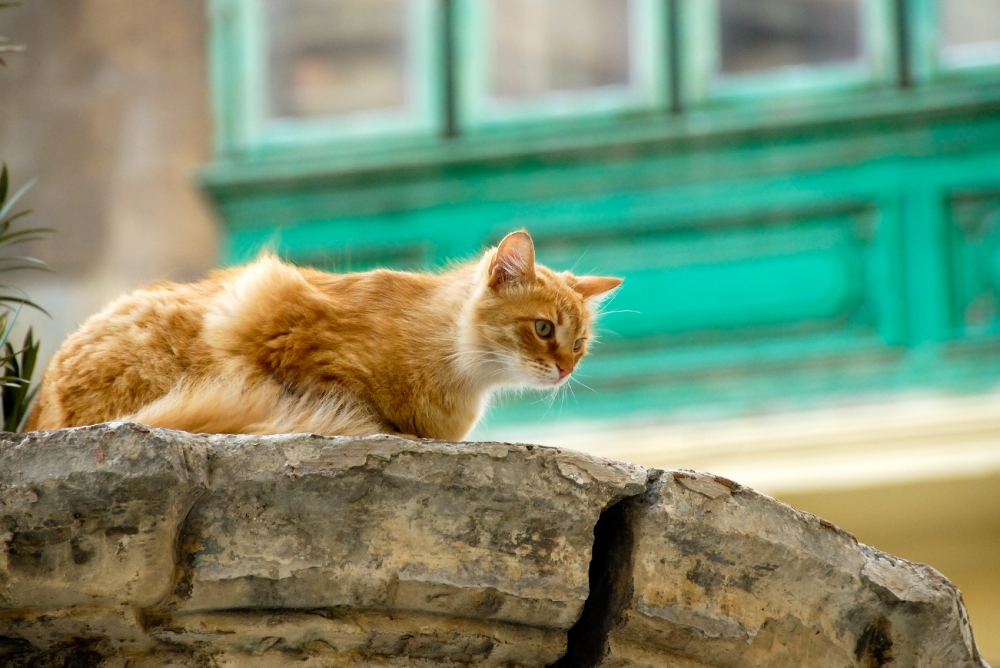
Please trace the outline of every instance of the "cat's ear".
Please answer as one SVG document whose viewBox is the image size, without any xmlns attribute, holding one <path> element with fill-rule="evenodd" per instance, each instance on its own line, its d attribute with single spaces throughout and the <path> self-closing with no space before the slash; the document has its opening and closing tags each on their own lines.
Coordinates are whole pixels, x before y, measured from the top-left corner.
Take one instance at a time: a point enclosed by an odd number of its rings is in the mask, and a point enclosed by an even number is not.
<svg viewBox="0 0 1000 668">
<path fill-rule="evenodd" d="M 574 290 L 580 294 L 586 300 L 593 300 L 600 301 L 610 295 L 610 292 L 619 287 L 624 280 L 616 277 L 584 276 L 580 277 L 570 277 L 570 284 Z"/>
<path fill-rule="evenodd" d="M 532 240 L 526 231 L 520 230 L 509 234 L 501 241 L 491 261 L 489 269 L 489 286 L 494 289 L 504 285 L 511 284 L 532 283 L 535 279 L 535 254 Z"/>
</svg>

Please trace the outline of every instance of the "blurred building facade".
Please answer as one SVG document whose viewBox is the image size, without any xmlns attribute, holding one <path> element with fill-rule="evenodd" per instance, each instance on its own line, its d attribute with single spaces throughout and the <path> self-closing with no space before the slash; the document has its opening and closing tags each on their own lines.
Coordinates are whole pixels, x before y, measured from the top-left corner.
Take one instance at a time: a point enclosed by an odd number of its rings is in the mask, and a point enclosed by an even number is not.
<svg viewBox="0 0 1000 668">
<path fill-rule="evenodd" d="M 154 280 L 194 280 L 217 263 L 219 229 L 209 207 L 193 184 L 194 172 L 211 156 L 211 126 L 206 62 L 207 32 L 204 3 L 198 0 L 159 3 L 112 0 L 31 0 L 0 11 L 0 34 L 27 51 L 6 56 L 7 68 L 0 68 L 0 161 L 7 163 L 15 189 L 34 178 L 38 181 L 21 201 L 35 211 L 23 224 L 54 228 L 53 240 L 32 245 L 25 253 L 47 260 L 54 273 L 20 275 L 13 280 L 53 314 L 51 319 L 24 311 L 20 318 L 42 331 L 43 356 L 53 353 L 63 337 L 112 298 Z"/>
<path fill-rule="evenodd" d="M 30 45 L 35 57 L 0 72 L 0 150 L 16 174 L 41 177 L 33 199 L 40 221 L 62 229 L 58 242 L 37 252 L 52 260 L 60 276 L 28 285 L 57 316 L 51 339 L 122 289 L 156 278 L 192 279 L 214 263 L 240 263 L 271 244 L 293 260 L 341 271 L 379 266 L 428 269 L 470 254 L 523 225 L 534 235 L 540 260 L 556 268 L 623 275 L 627 281 L 604 315 L 602 341 L 581 368 L 573 395 L 502 402 L 476 436 L 567 446 L 653 466 L 696 468 L 726 475 L 837 522 L 879 548 L 936 566 L 962 587 L 985 657 L 1000 664 L 1000 71 L 1000 5 L 994 0 L 219 0 L 168 2 L 37 1 L 0 18 L 1 33 Z M 192 186 L 196 166 L 200 187 L 222 223 L 218 256 L 211 217 Z"/>
</svg>

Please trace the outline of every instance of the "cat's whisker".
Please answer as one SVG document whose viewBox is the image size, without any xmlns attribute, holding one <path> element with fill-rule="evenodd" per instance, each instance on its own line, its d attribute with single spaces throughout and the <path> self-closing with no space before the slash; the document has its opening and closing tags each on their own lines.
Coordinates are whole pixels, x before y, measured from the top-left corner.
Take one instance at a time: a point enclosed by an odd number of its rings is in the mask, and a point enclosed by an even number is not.
<svg viewBox="0 0 1000 668">
<path fill-rule="evenodd" d="M 551 392 L 549 392 L 549 399 L 548 404 L 545 410 L 542 415 L 539 419 L 536 424 L 542 422 L 548 414 L 552 407 L 558 394 L 559 388 L 553 388 Z M 544 400 L 544 396 L 543 398 L 538 401 Z"/>
<path fill-rule="evenodd" d="M 534 403 L 550 402 L 553 400 L 554 394 L 558 391 L 558 387 L 545 390 L 540 390 L 540 396 Z"/>
<path fill-rule="evenodd" d="M 602 335 L 608 333 L 618 337 L 623 336 L 616 331 L 602 325 L 600 329 L 600 334 Z M 595 335 L 594 339 L 596 342 L 597 338 Z"/>
<path fill-rule="evenodd" d="M 570 273 L 574 272 L 579 264 L 580 264 L 592 247 L 592 244 L 587 246 L 587 247 L 573 265 L 569 269 Z"/>
</svg>

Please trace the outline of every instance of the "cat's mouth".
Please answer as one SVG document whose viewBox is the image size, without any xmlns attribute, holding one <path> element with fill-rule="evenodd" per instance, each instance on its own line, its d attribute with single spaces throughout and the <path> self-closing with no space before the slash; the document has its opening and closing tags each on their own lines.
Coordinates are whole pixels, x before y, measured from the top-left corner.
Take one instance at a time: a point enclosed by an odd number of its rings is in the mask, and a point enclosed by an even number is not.
<svg viewBox="0 0 1000 668">
<path fill-rule="evenodd" d="M 564 384 L 568 380 L 568 376 L 559 377 L 554 374 L 540 373 L 536 370 L 532 370 L 521 374 L 520 384 L 526 385 L 535 389 L 544 390 L 556 388 Z"/>
<path fill-rule="evenodd" d="M 520 382 L 530 387 L 543 390 L 557 388 L 566 383 L 572 375 L 573 369 L 564 369 L 557 364 L 547 364 L 539 360 L 523 360 L 518 362 Z"/>
<path fill-rule="evenodd" d="M 549 388 L 556 388 L 560 387 L 568 382 L 572 372 L 561 374 L 554 378 L 550 377 L 545 378 L 542 382 L 543 386 Z"/>
</svg>

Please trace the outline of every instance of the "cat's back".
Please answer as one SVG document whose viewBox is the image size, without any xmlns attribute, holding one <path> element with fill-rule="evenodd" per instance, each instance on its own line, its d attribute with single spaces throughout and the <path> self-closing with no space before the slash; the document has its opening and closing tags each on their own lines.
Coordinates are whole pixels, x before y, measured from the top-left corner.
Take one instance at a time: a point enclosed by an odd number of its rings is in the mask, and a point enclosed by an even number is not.
<svg viewBox="0 0 1000 668">
<path fill-rule="evenodd" d="M 51 429 L 103 422 L 131 412 L 168 391 L 182 373 L 198 372 L 211 363 L 200 335 L 206 311 L 236 269 L 214 273 L 203 281 L 188 284 L 160 283 L 122 296 L 91 317 L 61 345 L 45 371 L 36 405 L 29 417 L 26 429 Z"/>
<path fill-rule="evenodd" d="M 347 274 L 335 274 L 292 266 L 266 254 L 248 265 L 214 273 L 201 282 L 189 284 L 160 283 L 121 297 L 87 321 L 63 343 L 45 371 L 37 402 L 25 427 L 30 430 L 86 425 L 129 417 L 179 387 L 211 382 L 216 387 L 260 387 L 266 378 L 277 388 L 306 387 L 315 380 L 317 369 L 362 393 L 371 391 L 370 369 L 410 368 L 391 351 L 408 349 L 413 340 L 429 340 L 443 319 L 427 297 L 448 280 L 434 275 L 381 270 Z"/>
</svg>

